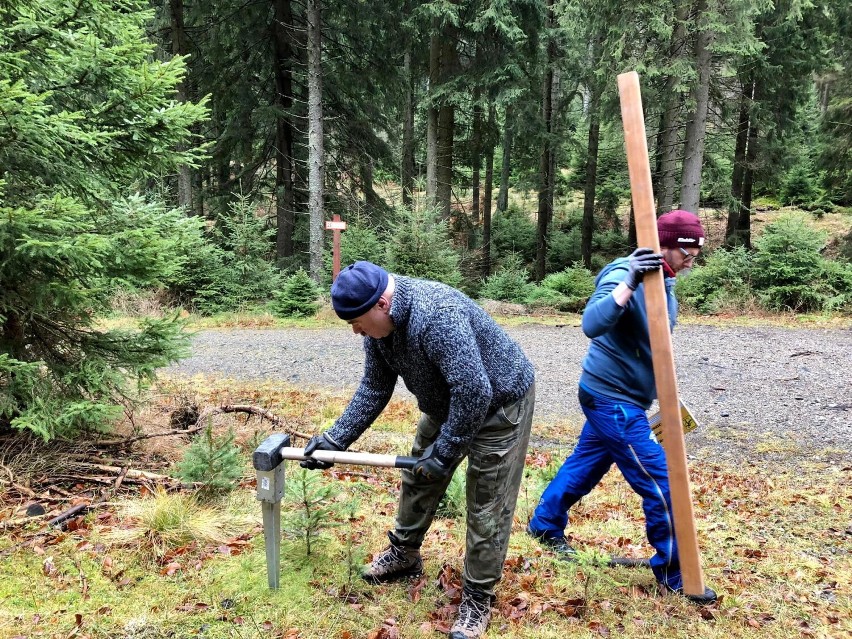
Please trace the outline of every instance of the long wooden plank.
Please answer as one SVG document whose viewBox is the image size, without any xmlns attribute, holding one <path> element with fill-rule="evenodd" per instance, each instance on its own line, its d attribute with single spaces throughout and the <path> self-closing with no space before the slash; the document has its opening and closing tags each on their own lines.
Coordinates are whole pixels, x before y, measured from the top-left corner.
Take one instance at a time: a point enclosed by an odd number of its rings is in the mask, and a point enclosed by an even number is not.
<svg viewBox="0 0 852 639">
<path fill-rule="evenodd" d="M 663 272 L 658 270 L 643 277 L 654 373 L 662 421 L 664 449 L 666 454 L 676 536 L 683 579 L 684 593 L 692 595 L 703 595 L 705 591 L 694 519 L 683 432 L 681 427 L 680 410 Z M 628 72 L 618 76 L 618 82 L 638 246 L 652 248 L 656 253 L 660 250 L 639 80 L 637 72 Z"/>
</svg>

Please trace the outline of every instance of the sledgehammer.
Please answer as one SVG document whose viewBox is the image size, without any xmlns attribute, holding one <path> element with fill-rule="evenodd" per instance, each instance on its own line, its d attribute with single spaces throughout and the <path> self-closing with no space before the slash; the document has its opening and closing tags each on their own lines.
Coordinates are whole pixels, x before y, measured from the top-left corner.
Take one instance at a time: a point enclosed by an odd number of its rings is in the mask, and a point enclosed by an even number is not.
<svg viewBox="0 0 852 639">
<path fill-rule="evenodd" d="M 382 467 L 406 469 L 412 469 L 417 461 L 416 457 L 343 451 L 330 451 L 318 450 L 309 456 L 305 456 L 303 448 L 287 447 L 282 446 L 277 452 L 278 458 L 282 460 L 304 460 L 310 458 L 330 463 Z M 257 468 L 257 457 L 255 457 L 255 467 Z"/>
<path fill-rule="evenodd" d="M 253 465 L 256 470 L 257 480 L 257 499 L 261 501 L 267 566 L 268 585 L 272 589 L 279 588 L 280 564 L 280 504 L 284 491 L 284 460 L 302 460 L 307 459 L 302 448 L 289 447 L 290 437 L 286 434 L 273 434 L 263 441 L 253 453 Z M 334 463 L 409 469 L 413 468 L 418 458 L 411 457 L 352 452 L 316 451 L 310 457 L 323 461 Z"/>
</svg>

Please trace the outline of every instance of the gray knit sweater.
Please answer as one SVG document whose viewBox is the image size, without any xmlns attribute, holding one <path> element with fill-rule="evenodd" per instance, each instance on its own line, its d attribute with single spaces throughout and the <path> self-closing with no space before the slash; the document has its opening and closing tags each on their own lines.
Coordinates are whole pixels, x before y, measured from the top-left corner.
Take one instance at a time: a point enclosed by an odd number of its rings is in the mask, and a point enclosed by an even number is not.
<svg viewBox="0 0 852 639">
<path fill-rule="evenodd" d="M 399 375 L 417 400 L 420 410 L 442 424 L 435 448 L 443 458 L 453 459 L 463 456 L 487 415 L 523 396 L 534 381 L 534 368 L 520 348 L 483 309 L 459 291 L 440 283 L 394 275 L 396 283 L 390 313 L 395 329 L 390 336 L 380 339 L 364 337 L 365 369 L 361 383 L 345 411 L 329 430 L 327 435 L 347 449 L 377 418 L 390 399 Z"/>
</svg>

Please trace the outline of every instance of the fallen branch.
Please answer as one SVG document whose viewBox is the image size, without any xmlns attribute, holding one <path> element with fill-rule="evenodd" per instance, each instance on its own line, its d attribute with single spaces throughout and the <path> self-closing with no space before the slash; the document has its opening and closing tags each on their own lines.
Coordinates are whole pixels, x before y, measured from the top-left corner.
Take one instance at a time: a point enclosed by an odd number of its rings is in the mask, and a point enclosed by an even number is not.
<svg viewBox="0 0 852 639">
<path fill-rule="evenodd" d="M 79 504 L 72 507 L 55 515 L 45 523 L 48 527 L 53 526 L 63 528 L 65 523 L 69 520 L 77 516 L 82 515 L 93 509 L 98 507 L 114 505 L 112 501 L 99 500 L 88 504 Z M 31 517 L 24 517 L 0 521 L 0 528 L 7 529 L 31 523 L 40 522 L 57 511 L 54 511 L 42 515 Z"/>
<path fill-rule="evenodd" d="M 284 419 L 265 409 L 250 405 L 221 405 L 223 406 L 205 408 L 200 414 L 194 426 L 190 428 L 144 434 L 120 440 L 106 440 L 97 442 L 98 447 L 123 446 L 142 440 L 162 437 L 193 434 L 199 432 L 205 428 L 204 422 L 215 415 L 225 413 L 246 413 L 258 416 L 271 422 L 274 428 L 284 425 Z M 285 426 L 284 430 L 293 436 L 309 440 L 312 435 L 289 429 Z"/>
<path fill-rule="evenodd" d="M 21 493 L 33 499 L 37 499 L 37 495 L 32 489 L 17 482 L 11 469 L 4 465 L 0 465 L 6 472 L 9 477 L 9 481 L 0 478 L 0 482 L 7 484 Z"/>
<path fill-rule="evenodd" d="M 176 481 L 172 477 L 147 471 L 91 463 L 79 462 L 73 462 L 72 466 L 83 468 L 98 470 L 108 473 L 118 474 L 126 479 L 138 479 L 154 481 L 162 481 L 169 482 Z M 115 478 L 109 480 L 110 483 L 116 482 Z"/>
<path fill-rule="evenodd" d="M 129 467 L 124 467 L 119 475 L 116 479 L 113 486 L 113 494 L 118 490 L 122 483 L 124 481 L 129 470 Z"/>
<path fill-rule="evenodd" d="M 85 514 L 90 508 L 97 507 L 98 503 L 92 504 L 79 504 L 59 514 L 47 522 L 47 526 L 57 526 L 78 515 Z"/>
</svg>

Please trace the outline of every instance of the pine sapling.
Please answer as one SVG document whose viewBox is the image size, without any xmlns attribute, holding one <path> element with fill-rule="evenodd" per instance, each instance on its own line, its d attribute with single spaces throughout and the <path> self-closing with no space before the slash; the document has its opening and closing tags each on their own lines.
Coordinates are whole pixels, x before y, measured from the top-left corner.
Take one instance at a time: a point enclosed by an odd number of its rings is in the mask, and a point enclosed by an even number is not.
<svg viewBox="0 0 852 639">
<path fill-rule="evenodd" d="M 286 279 L 280 291 L 276 291 L 271 307 L 274 314 L 280 317 L 290 317 L 313 316 L 319 307 L 317 300 L 320 294 L 319 289 L 310 277 L 303 269 L 300 269 Z"/>
<path fill-rule="evenodd" d="M 203 484 L 201 492 L 208 494 L 229 491 L 243 474 L 243 464 L 238 446 L 234 442 L 235 437 L 233 431 L 229 429 L 228 434 L 218 437 L 214 435 L 212 425 L 208 422 L 202 436 L 195 439 L 186 451 L 182 460 L 178 465 L 177 474 L 184 482 L 199 482 Z"/>
<path fill-rule="evenodd" d="M 334 519 L 338 512 L 334 499 L 339 491 L 332 485 L 324 482 L 321 474 L 300 467 L 285 484 L 286 499 L 291 505 L 291 510 L 286 517 L 285 530 L 295 536 L 303 538 L 305 542 L 306 556 L 310 556 L 314 546 L 319 540 L 319 534 L 324 529 L 338 525 Z"/>
</svg>

